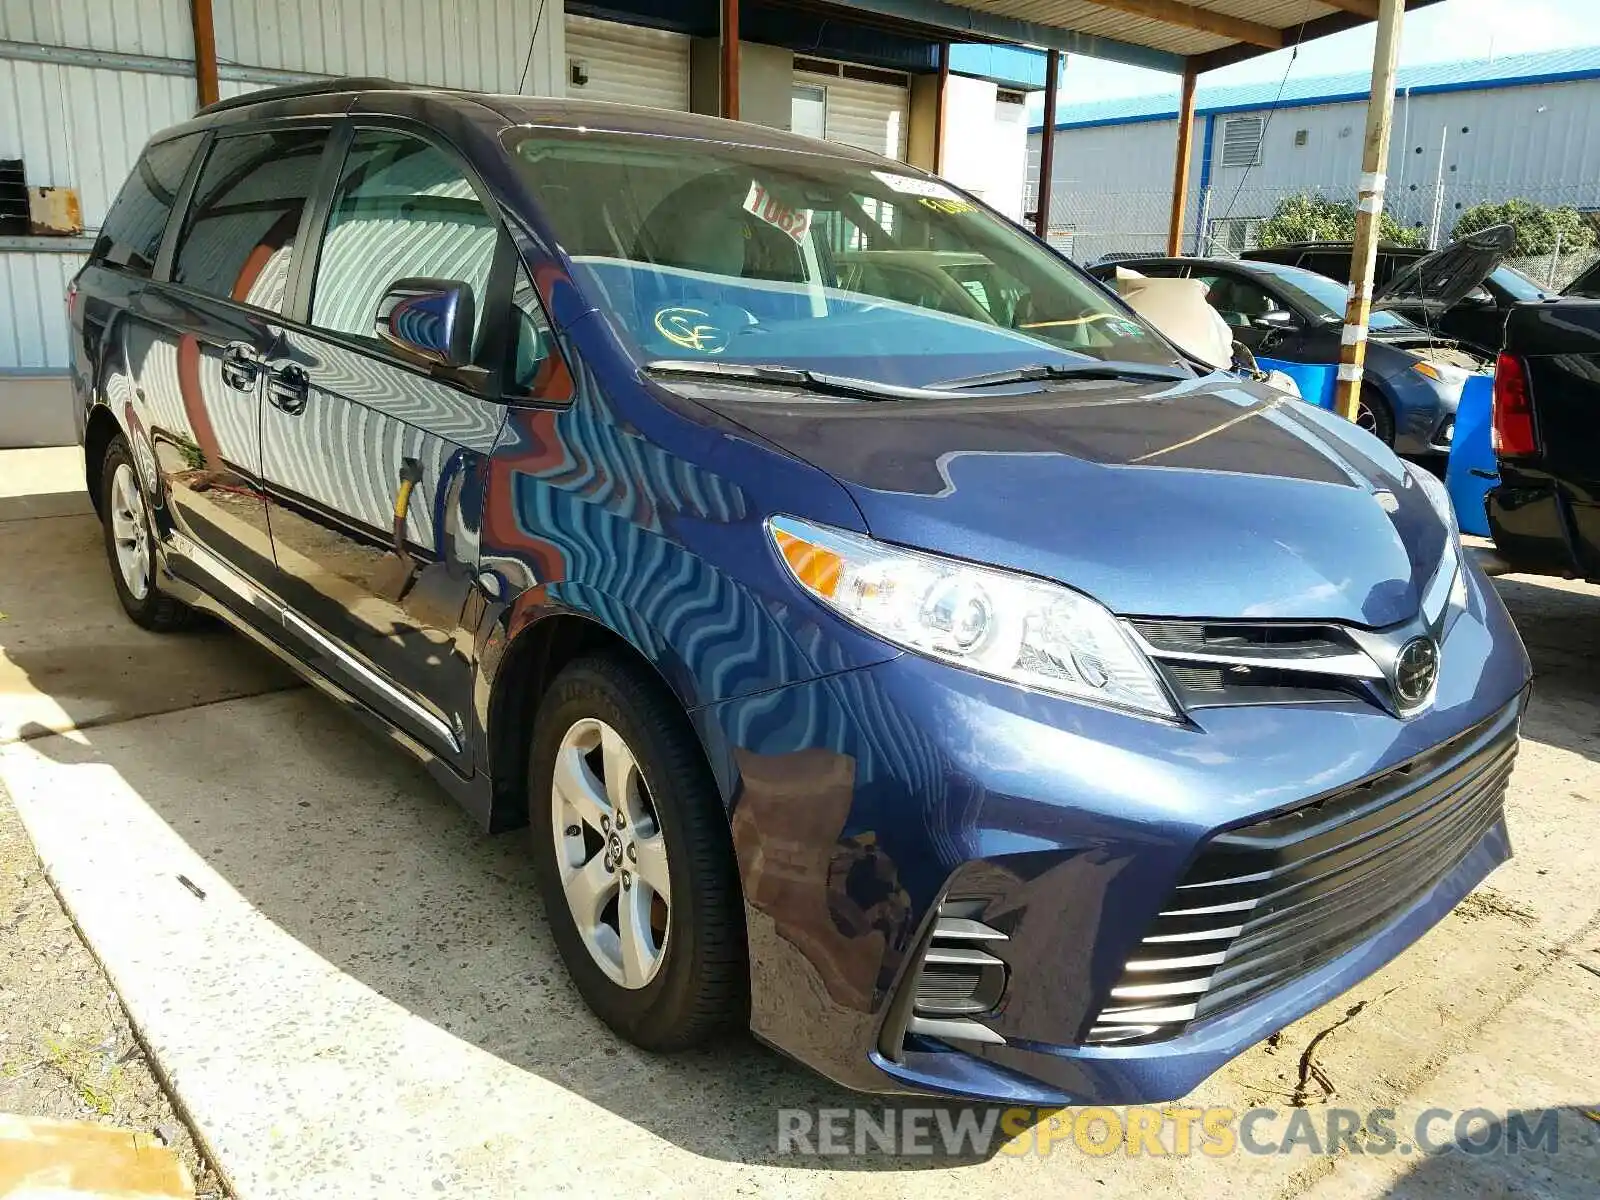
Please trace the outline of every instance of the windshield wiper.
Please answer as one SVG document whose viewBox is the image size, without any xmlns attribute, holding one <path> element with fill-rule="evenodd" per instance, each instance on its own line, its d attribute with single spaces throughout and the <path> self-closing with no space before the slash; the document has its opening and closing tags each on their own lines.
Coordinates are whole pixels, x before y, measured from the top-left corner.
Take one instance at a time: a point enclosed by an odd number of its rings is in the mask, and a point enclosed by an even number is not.
<svg viewBox="0 0 1600 1200">
<path fill-rule="evenodd" d="M 1164 365 L 1096 361 L 1072 364 L 1038 363 L 1011 369 L 942 381 L 932 386 L 940 389 L 957 390 L 1039 381 L 1111 379 L 1176 381 L 1190 377 L 1180 367 Z"/>
<path fill-rule="evenodd" d="M 655 360 L 645 364 L 644 369 L 650 373 L 696 378 L 743 381 L 801 388 L 819 393 L 873 401 L 920 400 L 939 395 L 936 391 L 814 371 L 777 364 L 752 364 L 709 362 L 690 360 Z"/>
</svg>

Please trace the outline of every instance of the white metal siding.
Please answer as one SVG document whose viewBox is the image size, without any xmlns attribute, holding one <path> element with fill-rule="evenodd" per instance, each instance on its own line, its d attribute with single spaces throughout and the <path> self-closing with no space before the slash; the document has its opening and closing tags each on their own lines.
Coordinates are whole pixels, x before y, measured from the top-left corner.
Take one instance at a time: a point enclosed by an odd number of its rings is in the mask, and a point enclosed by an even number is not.
<svg viewBox="0 0 1600 1200">
<path fill-rule="evenodd" d="M 794 75 L 794 84 L 820 86 L 826 89 L 825 131 L 828 139 L 897 159 L 905 159 L 907 150 L 909 93 L 906 87 L 796 71 Z"/>
<path fill-rule="evenodd" d="M 0 0 L 0 39 L 12 41 L 138 54 L 177 59 L 191 59 L 193 54 L 188 0 Z"/>
<path fill-rule="evenodd" d="M 569 61 L 582 61 L 589 79 L 584 86 L 574 86 L 568 76 L 566 94 L 570 97 L 641 105 L 686 112 L 690 104 L 690 38 L 686 35 L 572 15 L 566 17 L 566 54 Z"/>
<path fill-rule="evenodd" d="M 566 73 L 562 0 L 215 0 L 218 53 L 225 74 L 231 65 L 316 74 L 370 75 L 489 91 L 560 94 Z M 22 157 L 29 185 L 72 186 L 80 195 L 86 228 L 96 231 L 149 136 L 192 115 L 196 103 L 193 77 L 0 59 L 0 157 Z M 0 39 L 185 60 L 193 56 L 188 0 L 0 0 Z M 69 364 L 62 290 L 84 256 L 47 250 L 0 255 L 0 368 L 62 369 Z M 223 78 L 219 94 L 230 98 L 264 86 Z"/>
<path fill-rule="evenodd" d="M 86 256 L 81 253 L 50 253 L 0 252 L 0 309 L 10 309 L 0 321 L 0 369 L 47 369 L 64 367 L 70 363 L 64 295 L 69 278 L 81 267 Z"/>
<path fill-rule="evenodd" d="M 518 92 L 537 20 L 538 36 L 523 91 L 535 94 L 557 93 L 565 70 L 562 0 L 362 0 L 217 0 L 214 6 L 218 59 L 252 66 L 322 75 L 379 76 L 396 80 L 495 92 Z"/>
<path fill-rule="evenodd" d="M 69 186 L 78 191 L 87 228 L 97 229 L 145 143 L 155 131 L 188 118 L 194 107 L 194 82 L 182 77 L 0 59 L 0 110 L 9 109 L 18 119 L 0 121 L 0 157 L 22 157 L 29 186 Z"/>
</svg>

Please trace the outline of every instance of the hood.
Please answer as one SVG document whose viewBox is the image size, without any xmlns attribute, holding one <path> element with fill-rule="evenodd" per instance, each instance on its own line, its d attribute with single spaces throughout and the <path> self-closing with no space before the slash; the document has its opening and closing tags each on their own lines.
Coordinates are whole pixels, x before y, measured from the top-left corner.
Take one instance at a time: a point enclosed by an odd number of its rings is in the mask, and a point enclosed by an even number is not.
<svg viewBox="0 0 1600 1200">
<path fill-rule="evenodd" d="M 1444 548 L 1445 526 L 1388 450 L 1336 416 L 1221 374 L 1181 383 L 1084 382 L 1043 391 L 908 402 L 835 403 L 694 387 L 694 399 L 834 476 L 853 494 L 873 537 L 1044 577 L 1081 589 L 1122 615 L 1335 620 L 1376 627 L 1412 618 Z"/>
<path fill-rule="evenodd" d="M 1460 302 L 1498 267 L 1515 244 L 1515 230 L 1510 224 L 1488 227 L 1467 236 L 1440 250 L 1416 260 L 1400 271 L 1374 294 L 1373 307 L 1406 310 L 1425 310 L 1430 313 L 1443 312 Z"/>
</svg>

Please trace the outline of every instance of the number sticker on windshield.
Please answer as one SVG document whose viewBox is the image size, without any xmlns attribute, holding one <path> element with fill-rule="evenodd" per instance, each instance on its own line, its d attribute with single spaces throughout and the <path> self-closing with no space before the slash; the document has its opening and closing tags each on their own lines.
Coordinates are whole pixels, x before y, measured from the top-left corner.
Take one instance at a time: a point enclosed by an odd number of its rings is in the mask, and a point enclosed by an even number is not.
<svg viewBox="0 0 1600 1200">
<path fill-rule="evenodd" d="M 958 199 L 943 200 L 930 197 L 919 197 L 919 203 L 926 208 L 949 215 L 958 215 L 973 211 L 975 206 L 969 202 Z"/>
<path fill-rule="evenodd" d="M 803 241 L 811 223 L 811 211 L 787 207 L 766 191 L 762 184 L 752 181 L 743 205 L 744 210 L 784 233 L 798 244 Z"/>
<path fill-rule="evenodd" d="M 889 188 L 901 193 L 930 199 L 959 202 L 960 198 L 953 190 L 938 181 L 874 170 L 872 174 Z"/>
</svg>

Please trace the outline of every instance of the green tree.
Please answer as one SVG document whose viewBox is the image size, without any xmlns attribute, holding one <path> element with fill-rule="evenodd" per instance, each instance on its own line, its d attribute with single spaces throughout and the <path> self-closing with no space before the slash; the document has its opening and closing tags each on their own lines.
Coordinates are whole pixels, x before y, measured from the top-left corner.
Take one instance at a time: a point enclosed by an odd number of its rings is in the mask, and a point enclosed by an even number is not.
<svg viewBox="0 0 1600 1200">
<path fill-rule="evenodd" d="M 1260 245 L 1265 248 L 1286 244 L 1309 241 L 1351 242 L 1355 236 L 1356 210 L 1353 202 L 1334 200 L 1311 192 L 1284 197 L 1260 230 Z M 1421 231 L 1404 227 L 1385 211 L 1380 217 L 1380 237 L 1383 242 L 1409 246 L 1421 244 Z"/>
<path fill-rule="evenodd" d="M 1458 238 L 1498 224 L 1511 224 L 1516 230 L 1516 240 L 1512 255 L 1522 257 L 1548 255 L 1556 251 L 1558 234 L 1561 252 L 1568 253 L 1589 248 L 1595 241 L 1594 229 L 1575 208 L 1567 207 L 1553 208 L 1525 198 L 1515 198 L 1499 203 L 1481 203 L 1465 210 L 1454 227 L 1453 237 Z"/>
</svg>

